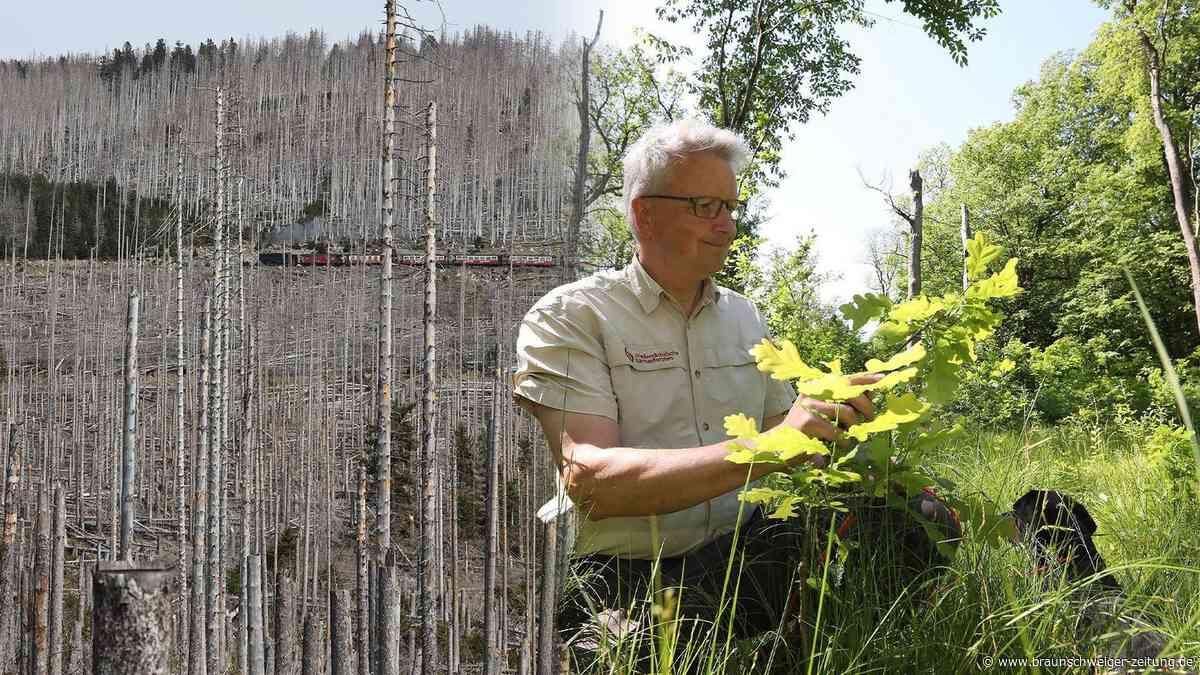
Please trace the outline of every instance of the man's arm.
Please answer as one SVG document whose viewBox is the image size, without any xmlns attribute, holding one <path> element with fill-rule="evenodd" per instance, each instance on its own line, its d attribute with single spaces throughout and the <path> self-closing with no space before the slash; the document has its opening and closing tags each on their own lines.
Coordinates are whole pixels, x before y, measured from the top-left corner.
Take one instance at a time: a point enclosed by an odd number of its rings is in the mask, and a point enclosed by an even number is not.
<svg viewBox="0 0 1200 675">
<path fill-rule="evenodd" d="M 619 432 L 617 422 L 602 416 L 560 411 L 518 397 L 518 402 L 539 420 L 570 498 L 592 521 L 619 516 L 642 516 L 675 512 L 717 497 L 745 484 L 748 470 L 752 479 L 787 467 L 782 464 L 757 463 L 750 467 L 726 461 L 732 440 L 694 448 L 652 449 L 618 447 Z"/>
<path fill-rule="evenodd" d="M 732 450 L 733 439 L 701 447 L 674 449 L 619 448 L 619 428 L 615 421 L 604 416 L 567 412 L 543 406 L 519 396 L 516 401 L 538 419 L 570 498 L 592 520 L 621 516 L 642 516 L 675 512 L 717 497 L 771 472 L 786 470 L 805 461 L 822 467 L 824 457 L 800 456 L 787 463 L 756 463 L 749 466 L 728 462 L 725 458 Z M 772 416 L 764 420 L 763 431 L 784 422 L 810 436 L 844 444 L 840 431 L 874 416 L 873 403 L 865 395 L 843 404 L 836 404 L 800 397 L 786 414 Z M 880 374 L 852 375 L 851 382 L 858 384 L 877 381 Z"/>
</svg>

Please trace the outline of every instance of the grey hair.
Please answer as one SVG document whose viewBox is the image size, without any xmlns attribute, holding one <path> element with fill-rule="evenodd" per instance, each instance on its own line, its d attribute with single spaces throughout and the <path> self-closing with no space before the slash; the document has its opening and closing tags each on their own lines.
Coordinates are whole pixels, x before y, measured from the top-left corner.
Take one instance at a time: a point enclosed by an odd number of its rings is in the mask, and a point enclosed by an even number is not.
<svg viewBox="0 0 1200 675">
<path fill-rule="evenodd" d="M 744 139 L 734 132 L 716 127 L 702 120 L 690 118 L 655 126 L 646 131 L 627 151 L 623 160 L 625 213 L 630 228 L 636 240 L 637 232 L 634 226 L 632 203 L 634 199 L 658 189 L 671 167 L 688 155 L 699 152 L 712 152 L 727 161 L 735 174 L 741 170 L 749 159 L 750 151 Z"/>
</svg>

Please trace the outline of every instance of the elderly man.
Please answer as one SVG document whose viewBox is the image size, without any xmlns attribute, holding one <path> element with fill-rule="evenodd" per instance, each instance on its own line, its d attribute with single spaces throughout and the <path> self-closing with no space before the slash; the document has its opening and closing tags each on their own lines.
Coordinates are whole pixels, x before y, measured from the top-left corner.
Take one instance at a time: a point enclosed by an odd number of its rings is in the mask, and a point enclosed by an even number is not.
<svg viewBox="0 0 1200 675">
<path fill-rule="evenodd" d="M 730 552 L 736 547 L 741 564 L 739 597 L 731 606 L 737 638 L 780 627 L 799 557 L 801 532 L 795 527 L 780 527 L 737 498 L 745 482 L 789 467 L 760 463 L 751 469 L 725 460 L 731 449 L 722 424 L 725 416 L 739 412 L 755 418 L 763 430 L 784 423 L 817 438 L 841 442 L 840 431 L 873 414 L 872 402 L 864 396 L 841 405 L 795 396 L 791 386 L 760 373 L 749 350 L 768 335 L 763 317 L 746 297 L 712 283 L 735 237 L 739 205 L 735 175 L 748 158 L 746 144 L 734 134 L 692 119 L 649 130 L 624 158 L 626 214 L 639 247 L 633 261 L 622 271 L 600 273 L 550 291 L 525 316 L 516 342 L 519 362 L 514 382 L 516 401 L 539 420 L 575 514 L 577 529 L 571 563 L 582 588 L 570 583 L 559 617 L 562 634 L 575 649 L 597 651 L 605 640 L 649 625 L 644 615 L 656 563 L 661 587 L 676 587 L 675 599 L 657 600 L 674 616 L 692 621 L 680 628 L 679 642 L 707 636 L 706 626 L 717 620 L 718 598 L 733 598 L 733 582 L 723 589 Z"/>
</svg>

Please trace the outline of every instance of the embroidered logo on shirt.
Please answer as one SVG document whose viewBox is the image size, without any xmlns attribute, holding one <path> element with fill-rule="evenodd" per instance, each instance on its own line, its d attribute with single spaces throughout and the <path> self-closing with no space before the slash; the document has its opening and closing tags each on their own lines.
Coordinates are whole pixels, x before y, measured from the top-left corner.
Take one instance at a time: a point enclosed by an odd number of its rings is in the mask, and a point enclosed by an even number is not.
<svg viewBox="0 0 1200 675">
<path fill-rule="evenodd" d="M 625 355 L 631 362 L 641 364 L 647 364 L 660 363 L 670 361 L 679 356 L 679 352 L 674 350 L 668 351 L 632 352 L 627 348 L 625 348 Z"/>
</svg>

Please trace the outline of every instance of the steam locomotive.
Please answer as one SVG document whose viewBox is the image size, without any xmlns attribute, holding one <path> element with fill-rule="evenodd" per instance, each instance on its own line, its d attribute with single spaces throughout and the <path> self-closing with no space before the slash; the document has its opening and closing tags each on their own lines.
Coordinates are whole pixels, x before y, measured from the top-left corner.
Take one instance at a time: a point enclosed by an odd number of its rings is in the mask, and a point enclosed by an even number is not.
<svg viewBox="0 0 1200 675">
<path fill-rule="evenodd" d="M 381 254 L 272 252 L 259 253 L 259 263 L 266 266 L 293 266 L 334 267 L 365 265 L 380 265 L 384 261 Z M 438 265 L 451 266 L 472 266 L 507 267 L 555 267 L 556 257 L 548 255 L 540 255 L 497 253 L 486 254 L 443 253 L 435 255 L 435 261 Z M 393 256 L 393 263 L 408 266 L 423 266 L 425 262 L 425 253 L 412 251 L 396 251 Z"/>
</svg>

